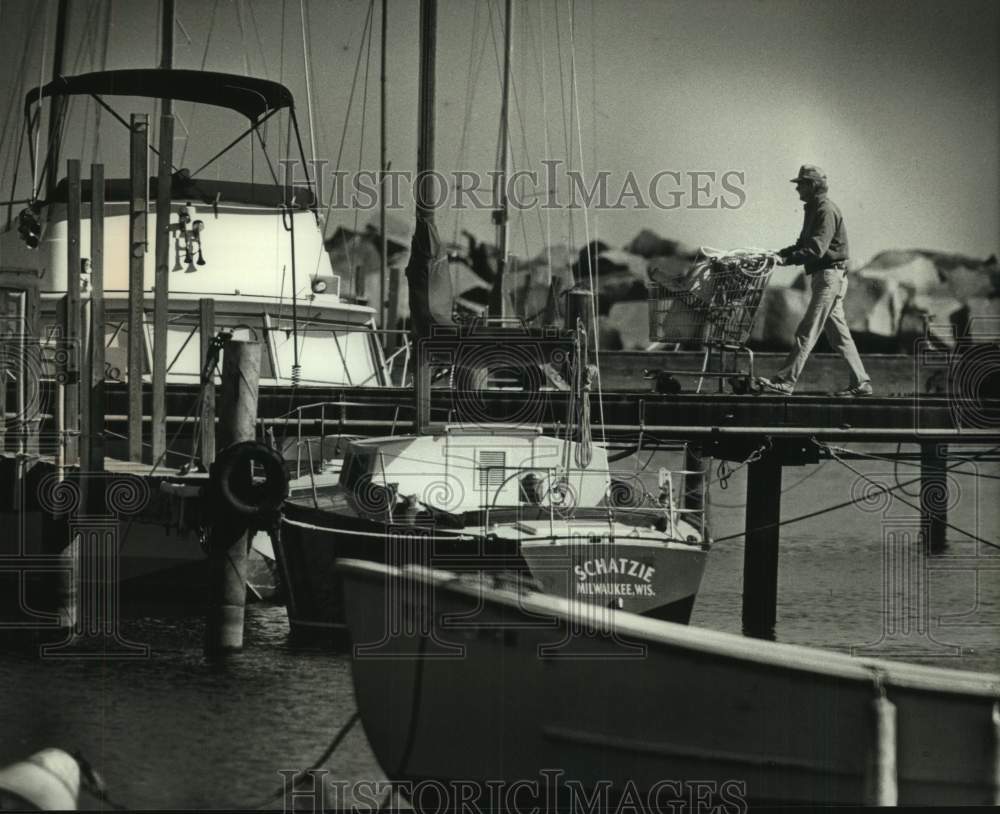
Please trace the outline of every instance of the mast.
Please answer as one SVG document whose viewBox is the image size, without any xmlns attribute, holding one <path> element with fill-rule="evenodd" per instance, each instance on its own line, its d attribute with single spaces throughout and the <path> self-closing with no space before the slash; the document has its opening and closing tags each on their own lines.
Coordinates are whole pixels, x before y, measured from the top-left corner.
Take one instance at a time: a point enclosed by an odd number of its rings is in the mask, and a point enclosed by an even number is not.
<svg viewBox="0 0 1000 814">
<path fill-rule="evenodd" d="M 388 272 L 388 242 L 386 232 L 386 197 L 385 186 L 387 169 L 386 154 L 386 126 L 387 116 L 386 81 L 387 73 L 386 68 L 387 58 L 386 54 L 387 42 L 387 0 L 382 0 L 381 9 L 380 82 L 380 183 L 379 229 L 381 238 L 379 292 L 379 324 L 383 331 L 387 328 L 386 305 L 386 284 Z"/>
<path fill-rule="evenodd" d="M 509 170 L 509 97 L 512 48 L 512 23 L 513 19 L 512 0 L 505 0 L 504 55 L 504 65 L 502 83 L 500 149 L 501 157 L 501 166 L 498 181 L 499 185 L 498 198 L 499 208 L 494 213 L 494 221 L 497 227 L 497 242 L 499 253 L 497 264 L 497 275 L 491 299 L 491 310 L 495 311 L 495 316 L 505 316 L 506 304 L 503 294 L 503 283 L 509 249 L 507 181 Z"/>
<path fill-rule="evenodd" d="M 431 176 L 434 166 L 434 141 L 435 135 L 434 120 L 436 73 L 436 38 L 437 0 L 420 0 L 420 26 L 419 49 L 420 54 L 418 131 L 416 209 L 418 218 L 424 218 L 429 224 L 434 222 L 433 199 L 433 180 Z"/>
<path fill-rule="evenodd" d="M 50 105 L 47 142 L 47 154 L 43 170 L 46 179 L 45 200 L 52 200 L 58 180 L 58 166 L 61 143 L 61 135 L 66 106 L 66 97 L 59 95 L 52 95 Z M 59 0 L 58 4 L 52 72 L 52 80 L 58 79 L 63 73 L 66 33 L 68 14 L 68 0 Z"/>
</svg>

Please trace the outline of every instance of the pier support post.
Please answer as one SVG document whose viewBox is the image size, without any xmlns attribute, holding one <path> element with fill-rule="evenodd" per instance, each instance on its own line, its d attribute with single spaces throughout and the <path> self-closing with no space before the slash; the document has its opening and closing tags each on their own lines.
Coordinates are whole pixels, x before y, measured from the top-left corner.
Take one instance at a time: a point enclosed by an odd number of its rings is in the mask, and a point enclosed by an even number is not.
<svg viewBox="0 0 1000 814">
<path fill-rule="evenodd" d="M 249 540 L 246 525 L 234 517 L 217 513 L 208 537 L 210 569 L 209 602 L 206 630 L 205 654 L 212 657 L 242 649 L 243 644 L 247 565 Z M 224 347 L 219 435 L 221 450 L 236 442 L 255 439 L 261 348 L 260 343 L 247 341 L 231 341 Z"/>
<path fill-rule="evenodd" d="M 82 339 L 81 328 L 81 187 L 81 175 L 80 160 L 70 158 L 67 162 L 67 287 L 64 334 L 66 358 L 65 369 L 64 401 L 65 417 L 64 435 L 59 439 L 62 444 L 65 464 L 71 466 L 79 463 L 80 401 L 80 367 Z"/>
<path fill-rule="evenodd" d="M 216 404 L 214 379 L 215 375 L 214 367 L 208 374 L 208 380 L 202 382 L 200 409 L 200 444 L 199 455 L 201 463 L 208 468 L 214 460 L 216 447 L 215 432 Z M 210 298 L 199 299 L 199 317 L 200 355 L 203 370 L 206 365 L 215 331 L 214 300 Z"/>
<path fill-rule="evenodd" d="M 166 455 L 167 434 L 166 429 L 166 391 L 169 279 L 170 274 L 169 257 L 171 241 L 170 209 L 172 198 L 172 151 L 174 132 L 174 117 L 165 110 L 160 119 L 160 138 L 155 229 L 154 315 L 152 359 L 152 427 L 151 436 L 152 460 L 155 465 Z"/>
<path fill-rule="evenodd" d="M 92 164 L 91 169 L 90 242 L 91 278 L 89 356 L 90 379 L 82 385 L 90 390 L 88 416 L 89 425 L 86 429 L 88 436 L 88 464 L 90 471 L 99 472 L 104 470 L 105 447 L 105 316 L 103 263 L 104 249 L 104 222 L 105 188 L 103 164 Z"/>
<path fill-rule="evenodd" d="M 920 502 L 922 526 L 928 535 L 928 545 L 930 553 L 940 553 L 945 549 L 949 498 L 946 472 L 947 444 L 928 442 L 921 444 L 921 479 Z"/>
<path fill-rule="evenodd" d="M 776 620 L 777 589 L 782 466 L 781 456 L 779 450 L 771 449 L 760 459 L 749 464 L 747 479 L 747 503 L 746 507 L 742 618 L 744 635 L 773 640 Z"/>
<path fill-rule="evenodd" d="M 139 462 L 143 461 L 143 406 L 142 402 L 145 353 L 144 330 L 144 268 L 147 240 L 148 130 L 148 118 L 146 114 L 132 114 L 130 128 L 130 211 L 128 325 L 128 436 L 129 461 Z"/>
</svg>

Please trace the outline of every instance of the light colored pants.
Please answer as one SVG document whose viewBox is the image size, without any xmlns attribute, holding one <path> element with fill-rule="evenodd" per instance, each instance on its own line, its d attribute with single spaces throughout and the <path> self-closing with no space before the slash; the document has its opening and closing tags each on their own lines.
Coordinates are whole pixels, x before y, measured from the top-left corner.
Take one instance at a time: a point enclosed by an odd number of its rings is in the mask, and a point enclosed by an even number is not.
<svg viewBox="0 0 1000 814">
<path fill-rule="evenodd" d="M 795 333 L 794 345 L 774 379 L 778 381 L 794 385 L 797 381 L 811 352 L 819 338 L 820 332 L 824 330 L 831 347 L 844 358 L 850 368 L 851 374 L 850 386 L 855 386 L 870 380 L 856 347 L 846 321 L 843 305 L 843 299 L 847 289 L 846 270 L 832 268 L 815 272 L 809 276 L 812 291 L 809 305 Z"/>
</svg>

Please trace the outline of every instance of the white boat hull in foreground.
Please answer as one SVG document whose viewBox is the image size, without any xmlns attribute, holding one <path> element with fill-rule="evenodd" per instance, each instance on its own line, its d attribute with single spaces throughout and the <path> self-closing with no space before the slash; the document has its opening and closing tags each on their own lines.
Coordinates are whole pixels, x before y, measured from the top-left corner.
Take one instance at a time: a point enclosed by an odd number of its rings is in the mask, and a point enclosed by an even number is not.
<svg viewBox="0 0 1000 814">
<path fill-rule="evenodd" d="M 355 561 L 341 561 L 347 619 L 354 648 L 353 673 L 358 707 L 369 742 L 387 776 L 423 793 L 432 781 L 437 792 L 481 793 L 480 804 L 507 790 L 521 806 L 538 797 L 545 806 L 614 805 L 633 795 L 636 810 L 667 810 L 672 805 L 710 800 L 738 812 L 744 802 L 782 804 L 992 804 L 997 796 L 997 704 L 1000 676 L 865 659 L 652 620 L 621 612 L 582 619 L 579 610 L 593 607 L 539 594 L 519 594 L 422 568 L 399 569 Z"/>
</svg>

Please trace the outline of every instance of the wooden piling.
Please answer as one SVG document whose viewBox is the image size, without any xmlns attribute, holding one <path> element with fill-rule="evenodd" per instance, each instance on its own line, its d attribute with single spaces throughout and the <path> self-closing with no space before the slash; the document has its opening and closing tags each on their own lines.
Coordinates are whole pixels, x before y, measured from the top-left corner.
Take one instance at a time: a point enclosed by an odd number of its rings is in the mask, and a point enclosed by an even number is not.
<svg viewBox="0 0 1000 814">
<path fill-rule="evenodd" d="M 87 433 L 89 470 L 95 472 L 103 471 L 105 452 L 105 354 L 104 251 L 104 220 L 105 188 L 103 164 L 91 164 L 90 248 L 91 276 L 89 359 L 90 379 L 83 384 L 90 389 Z"/>
<path fill-rule="evenodd" d="M 249 539 L 246 526 L 235 518 L 218 515 L 210 531 L 208 545 L 211 579 L 205 648 L 206 655 L 213 657 L 242 649 L 243 643 L 245 599 Z M 219 434 L 220 448 L 224 449 L 234 443 L 255 439 L 261 347 L 258 342 L 230 341 L 224 349 Z"/>
<path fill-rule="evenodd" d="M 79 463 L 80 397 L 80 359 L 82 343 L 81 324 L 81 183 L 80 160 L 70 159 L 67 163 L 67 290 L 63 339 L 66 356 L 64 394 L 64 434 L 61 439 L 64 449 L 64 463 L 70 467 Z"/>
<path fill-rule="evenodd" d="M 215 459 L 216 442 L 215 437 L 215 402 L 214 365 L 212 370 L 208 371 L 208 381 L 202 383 L 202 396 L 200 406 L 200 440 L 199 457 L 204 466 L 209 467 Z M 203 370 L 204 370 L 215 331 L 214 300 L 209 298 L 199 299 L 199 320 L 200 354 Z"/>
<path fill-rule="evenodd" d="M 782 467 L 780 454 L 773 448 L 761 458 L 749 464 L 747 478 L 747 500 L 745 529 L 742 618 L 744 635 L 773 640 L 776 619 L 777 588 Z"/>
<path fill-rule="evenodd" d="M 81 317 L 80 376 L 79 395 L 79 463 L 81 472 L 90 471 L 90 443 L 89 438 L 91 423 L 91 392 L 90 383 L 92 376 L 91 366 L 90 341 L 91 334 L 90 321 L 90 300 L 81 303 L 80 313 Z"/>
<path fill-rule="evenodd" d="M 145 358 L 144 341 L 144 264 L 147 245 L 148 145 L 148 115 L 132 113 L 130 127 L 130 228 L 129 253 L 128 366 L 128 439 L 129 461 L 142 462 L 142 428 L 143 424 L 142 379 Z"/>
<path fill-rule="evenodd" d="M 949 496 L 948 483 L 946 472 L 947 444 L 932 442 L 921 443 L 921 481 L 920 500 L 922 527 L 928 536 L 929 552 L 940 553 L 946 548 L 946 540 Z"/>
<path fill-rule="evenodd" d="M 152 427 L 151 442 L 153 463 L 159 461 L 166 451 L 166 388 L 169 277 L 170 273 L 169 256 L 171 238 L 170 215 L 172 184 L 172 149 L 174 133 L 174 116 L 165 112 L 160 118 L 159 154 L 155 230 L 155 269 L 152 365 Z"/>
<path fill-rule="evenodd" d="M 59 568 L 52 574 L 53 610 L 56 616 L 56 628 L 61 631 L 69 631 L 76 626 L 78 609 L 77 572 L 79 564 L 77 539 L 69 531 L 72 513 L 82 507 L 82 500 L 77 503 L 77 508 L 67 511 L 66 521 L 52 517 L 43 519 L 42 534 L 44 544 L 52 545 Z M 76 413 L 71 419 L 67 405 L 68 382 L 73 370 L 70 360 L 79 350 L 70 338 L 74 333 L 72 313 L 79 315 L 79 277 L 77 269 L 77 308 L 72 308 L 73 298 L 69 292 L 60 300 L 59 315 L 62 326 L 62 344 L 65 361 L 58 367 L 59 381 L 56 389 L 55 418 L 56 429 L 55 470 L 59 483 L 67 479 L 67 467 L 73 463 L 73 448 L 67 441 L 72 436 L 70 429 L 79 418 Z M 79 479 L 74 477 L 64 486 L 67 493 L 79 490 Z M 77 225 L 79 228 L 79 212 L 77 212 Z"/>
</svg>

